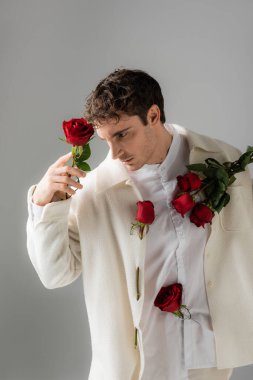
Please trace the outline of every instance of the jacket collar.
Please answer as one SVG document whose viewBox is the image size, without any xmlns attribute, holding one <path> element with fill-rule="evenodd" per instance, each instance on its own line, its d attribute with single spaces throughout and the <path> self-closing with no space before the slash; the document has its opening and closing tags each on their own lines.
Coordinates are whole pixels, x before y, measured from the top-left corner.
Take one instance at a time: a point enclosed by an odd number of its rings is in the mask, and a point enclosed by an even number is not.
<svg viewBox="0 0 253 380">
<path fill-rule="evenodd" d="M 174 128 L 176 128 L 179 134 L 184 135 L 187 139 L 190 151 L 195 150 L 193 149 L 198 149 L 211 153 L 217 153 L 221 151 L 218 144 L 217 140 L 216 140 L 212 138 L 192 131 L 176 124 L 173 124 Z"/>
<path fill-rule="evenodd" d="M 96 192 L 99 193 L 105 191 L 110 188 L 121 183 L 125 182 L 126 185 L 132 185 L 132 180 L 123 164 L 117 159 L 115 160 L 111 158 L 111 151 L 109 150 L 107 155 L 104 161 L 97 167 L 96 172 Z M 199 150 L 205 151 L 211 153 L 215 153 L 220 152 L 219 146 L 215 140 L 209 137 L 194 132 L 176 124 L 172 124 L 174 128 L 178 131 L 178 133 L 185 136 L 188 142 L 190 153 L 190 163 L 192 162 L 191 158 L 194 151 Z M 166 122 L 165 125 L 166 128 Z"/>
</svg>

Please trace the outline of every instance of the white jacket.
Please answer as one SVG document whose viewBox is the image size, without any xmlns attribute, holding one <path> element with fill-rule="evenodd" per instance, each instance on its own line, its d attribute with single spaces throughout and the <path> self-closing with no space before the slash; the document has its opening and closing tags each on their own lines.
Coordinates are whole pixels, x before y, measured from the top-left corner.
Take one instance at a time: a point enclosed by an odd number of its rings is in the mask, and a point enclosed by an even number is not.
<svg viewBox="0 0 253 380">
<path fill-rule="evenodd" d="M 35 184 L 28 191 L 27 248 L 30 259 L 40 279 L 46 288 L 52 289 L 71 284 L 82 272 L 85 298 L 90 328 L 92 349 L 92 359 L 89 380 L 140 380 L 144 364 L 141 332 L 138 327 L 142 310 L 144 282 L 143 271 L 146 239 L 141 240 L 135 235 L 130 235 L 130 228 L 136 212 L 136 202 L 143 199 L 129 177 L 126 169 L 120 161 L 111 159 L 110 150 L 105 160 L 81 181 L 85 187 L 67 200 L 50 203 L 44 207 L 40 220 L 34 224 L 32 218 L 31 199 Z M 231 199 L 229 203 L 213 220 L 211 234 L 206 246 L 204 260 L 204 274 L 209 307 L 214 332 L 217 363 L 217 369 L 229 368 L 253 364 L 253 211 L 252 188 L 249 170 L 236 175 L 237 179 L 229 189 Z M 240 152 L 235 148 L 223 142 L 196 133 L 174 124 L 178 131 L 186 136 L 190 150 L 190 163 L 203 162 L 206 157 L 213 157 L 221 162 L 238 160 Z M 136 255 L 140 255 L 140 299 L 136 298 Z M 135 327 L 138 331 L 138 348 L 134 347 Z"/>
</svg>

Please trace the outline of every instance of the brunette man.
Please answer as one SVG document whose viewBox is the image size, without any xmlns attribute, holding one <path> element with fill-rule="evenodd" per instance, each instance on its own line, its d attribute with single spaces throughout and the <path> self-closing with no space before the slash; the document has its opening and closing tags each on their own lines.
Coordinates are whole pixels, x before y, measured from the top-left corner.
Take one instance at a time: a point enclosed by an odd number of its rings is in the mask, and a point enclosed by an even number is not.
<svg viewBox="0 0 253 380">
<path fill-rule="evenodd" d="M 39 183 L 30 187 L 28 194 L 29 218 L 27 224 L 28 252 L 33 265 L 45 287 L 51 289 L 68 285 L 77 279 L 82 272 L 86 304 L 91 334 L 92 358 L 89 380 L 183 380 L 187 379 L 226 380 L 230 378 L 234 367 L 244 366 L 253 363 L 253 312 L 252 303 L 253 275 L 252 235 L 253 215 L 251 180 L 248 171 L 239 174 L 236 181 L 230 188 L 231 202 L 213 218 L 212 224 L 199 229 L 186 215 L 183 219 L 170 204 L 178 190 L 176 177 L 186 172 L 187 163 L 204 162 L 205 158 L 212 157 L 222 162 L 238 160 L 240 152 L 235 148 L 221 141 L 195 133 L 177 125 L 166 123 L 163 98 L 160 87 L 156 80 L 141 70 L 118 69 L 101 81 L 87 99 L 84 117 L 95 125 L 98 137 L 106 141 L 110 148 L 107 157 L 96 169 L 85 175 L 77 168 L 73 168 L 67 164 L 70 154 L 61 157 L 51 165 Z M 154 300 L 161 287 L 178 282 L 183 285 L 183 303 L 190 308 L 192 319 L 181 320 L 171 313 L 167 313 L 154 306 Z M 147 234 L 141 239 L 136 235 L 130 235 L 130 228 L 136 213 L 136 203 L 143 200 L 153 201 L 156 217 Z M 82 177 L 79 184 L 70 177 L 77 176 Z M 70 199 L 65 199 L 65 193 L 70 195 Z M 137 271 L 138 275 L 138 290 L 136 282 Z"/>
</svg>

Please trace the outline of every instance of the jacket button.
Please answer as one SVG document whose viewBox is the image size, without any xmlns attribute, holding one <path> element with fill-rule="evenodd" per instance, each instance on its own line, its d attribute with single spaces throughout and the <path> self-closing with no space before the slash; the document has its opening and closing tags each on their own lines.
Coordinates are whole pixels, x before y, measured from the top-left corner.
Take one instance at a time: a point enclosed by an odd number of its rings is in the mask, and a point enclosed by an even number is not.
<svg viewBox="0 0 253 380">
<path fill-rule="evenodd" d="M 213 287 L 213 282 L 209 280 L 207 284 L 209 288 Z"/>
</svg>

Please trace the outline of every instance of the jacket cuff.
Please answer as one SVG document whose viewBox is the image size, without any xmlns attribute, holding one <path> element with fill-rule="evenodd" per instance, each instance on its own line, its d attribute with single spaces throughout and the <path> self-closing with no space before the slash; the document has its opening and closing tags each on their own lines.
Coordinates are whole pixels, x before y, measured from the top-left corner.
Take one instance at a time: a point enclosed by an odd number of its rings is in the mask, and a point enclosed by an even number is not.
<svg viewBox="0 0 253 380">
<path fill-rule="evenodd" d="M 29 217 L 35 222 L 41 222 L 51 220 L 61 219 L 67 216 L 68 216 L 70 206 L 72 199 L 72 197 L 68 198 L 68 199 L 50 203 L 45 205 L 46 206 L 41 206 L 37 205 L 32 202 L 32 196 L 34 191 L 37 185 L 33 185 L 29 188 L 27 196 L 28 210 Z M 33 209 L 36 208 L 36 212 L 34 214 Z M 35 216 L 36 213 L 36 218 Z"/>
</svg>

